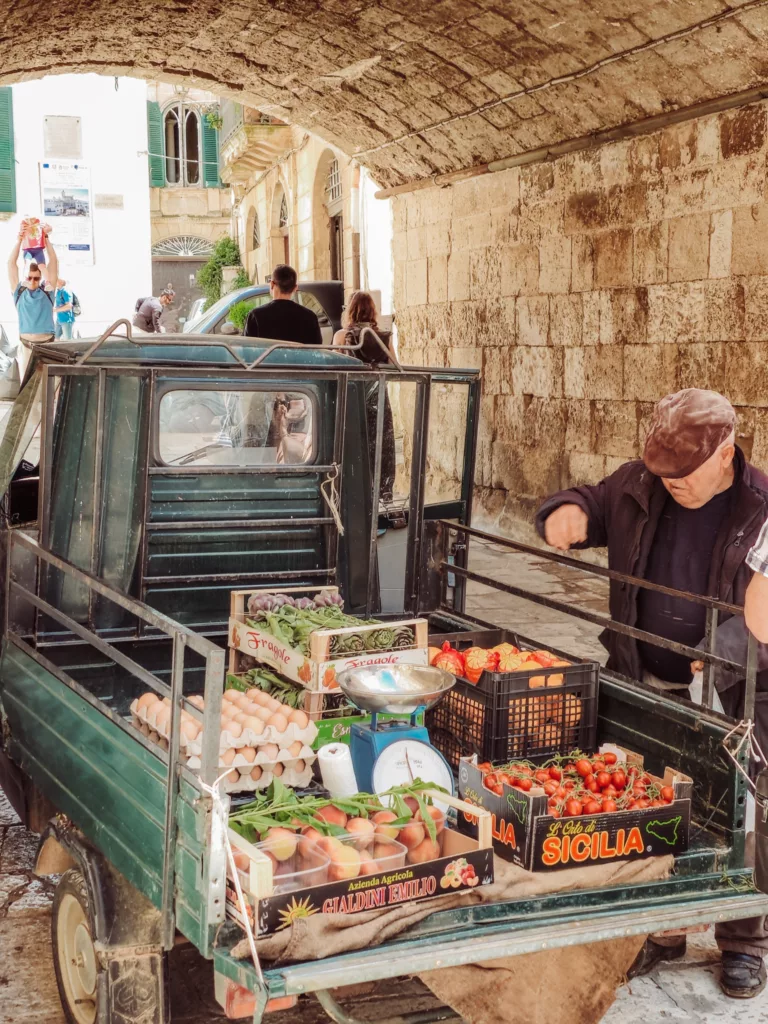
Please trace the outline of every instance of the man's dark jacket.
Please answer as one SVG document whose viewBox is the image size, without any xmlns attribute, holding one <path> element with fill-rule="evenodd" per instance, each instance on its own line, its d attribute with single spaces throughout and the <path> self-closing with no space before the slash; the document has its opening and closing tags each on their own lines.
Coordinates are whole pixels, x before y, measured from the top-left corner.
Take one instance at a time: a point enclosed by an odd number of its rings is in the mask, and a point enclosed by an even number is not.
<svg viewBox="0 0 768 1024">
<path fill-rule="evenodd" d="M 582 508 L 589 518 L 587 542 L 573 546 L 579 548 L 607 546 L 610 568 L 643 579 L 654 537 L 667 496 L 660 478 L 650 473 L 641 460 L 626 463 L 596 486 L 583 486 L 559 492 L 547 499 L 536 513 L 536 527 L 543 539 L 545 519 L 559 506 L 572 502 Z M 729 509 L 712 553 L 708 595 L 729 603 L 742 605 L 752 573 L 744 559 L 768 516 L 768 477 L 747 462 L 738 447 L 734 462 L 735 477 Z M 607 629 L 600 638 L 609 653 L 608 667 L 634 679 L 642 679 L 642 665 L 636 641 Z M 745 664 L 747 635 L 743 619 L 720 611 L 716 654 L 740 664 Z M 634 626 L 638 623 L 638 588 L 611 580 L 610 587 L 610 613 L 613 620 Z M 768 646 L 760 644 L 758 689 L 768 691 Z M 717 689 L 722 692 L 742 682 L 743 674 L 718 670 L 716 680 Z"/>
<path fill-rule="evenodd" d="M 313 311 L 290 299 L 278 299 L 251 310 L 246 321 L 244 336 L 297 342 L 312 345 L 322 345 L 322 335 L 318 318 Z"/>
</svg>

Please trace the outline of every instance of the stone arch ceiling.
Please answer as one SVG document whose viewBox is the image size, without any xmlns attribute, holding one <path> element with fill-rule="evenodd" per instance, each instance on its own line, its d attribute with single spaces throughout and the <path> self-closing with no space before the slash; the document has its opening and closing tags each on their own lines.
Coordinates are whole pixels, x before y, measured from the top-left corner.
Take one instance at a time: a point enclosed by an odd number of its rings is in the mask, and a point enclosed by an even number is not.
<svg viewBox="0 0 768 1024">
<path fill-rule="evenodd" d="M 244 101 L 314 131 L 365 163 L 385 187 L 500 160 L 768 84 L 768 0 L 354 0 L 54 0 L 30 18 L 30 5 L 19 0 L 0 0 L 0 84 L 58 72 L 122 73 L 197 84 Z"/>
</svg>

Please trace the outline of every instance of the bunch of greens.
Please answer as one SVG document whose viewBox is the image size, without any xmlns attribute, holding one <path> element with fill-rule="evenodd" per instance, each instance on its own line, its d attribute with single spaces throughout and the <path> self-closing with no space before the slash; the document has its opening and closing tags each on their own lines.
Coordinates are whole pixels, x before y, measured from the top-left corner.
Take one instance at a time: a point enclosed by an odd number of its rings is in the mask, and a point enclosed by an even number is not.
<svg viewBox="0 0 768 1024">
<path fill-rule="evenodd" d="M 259 688 L 291 708 L 303 708 L 304 689 L 266 669 L 258 667 L 249 670 L 240 676 L 227 673 L 227 688 L 239 690 L 245 692 L 253 688 Z"/>
<path fill-rule="evenodd" d="M 437 833 L 434 820 L 427 810 L 430 801 L 424 791 L 445 791 L 439 786 L 418 779 L 408 785 L 396 786 L 379 795 L 360 793 L 347 798 L 301 797 L 275 777 L 267 790 L 257 796 L 253 801 L 235 810 L 230 816 L 230 826 L 250 843 L 260 841 L 270 829 L 278 827 L 295 830 L 310 826 L 325 835 L 346 835 L 345 829 L 315 816 L 317 811 L 332 805 L 351 817 L 367 818 L 380 810 L 391 809 L 398 818 L 386 824 L 394 828 L 402 827 L 410 822 L 414 816 L 405 801 L 406 796 L 416 800 L 425 827 L 431 840 L 435 841 Z"/>
<path fill-rule="evenodd" d="M 285 595 L 267 595 L 249 601 L 249 612 L 252 617 L 247 620 L 247 624 L 262 631 L 271 633 L 276 639 L 287 646 L 300 650 L 307 657 L 309 653 L 310 635 L 314 630 L 378 626 L 375 630 L 363 629 L 359 632 L 341 634 L 331 638 L 331 656 L 342 656 L 371 651 L 382 651 L 413 646 L 414 640 L 414 630 L 407 626 L 393 628 L 385 626 L 374 619 L 367 620 L 344 614 L 339 605 L 333 601 L 321 606 L 318 601 L 305 603 L 280 601 Z"/>
</svg>

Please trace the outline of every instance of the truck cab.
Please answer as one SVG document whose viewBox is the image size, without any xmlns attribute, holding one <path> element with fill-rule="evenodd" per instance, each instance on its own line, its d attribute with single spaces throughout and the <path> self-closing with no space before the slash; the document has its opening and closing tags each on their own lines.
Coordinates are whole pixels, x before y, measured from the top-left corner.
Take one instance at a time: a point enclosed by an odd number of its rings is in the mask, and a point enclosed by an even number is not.
<svg viewBox="0 0 768 1024">
<path fill-rule="evenodd" d="M 616 891 L 583 892 L 465 911 L 436 912 L 415 930 L 379 948 L 376 961 L 353 953 L 308 965 L 286 965 L 263 972 L 233 957 L 224 918 L 225 849 L 211 789 L 218 772 L 218 737 L 231 591 L 246 588 L 337 584 L 352 613 L 428 616 L 435 637 L 477 624 L 465 602 L 480 385 L 477 371 L 365 365 L 344 351 L 189 334 L 132 338 L 129 326 L 94 340 L 43 345 L 2 430 L 0 486 L 7 507 L 1 530 L 3 561 L 3 647 L 0 659 L 0 783 L 22 817 L 43 836 L 38 871 L 62 876 L 54 907 L 54 957 L 65 1014 L 78 1024 L 122 1020 L 113 1009 L 118 991 L 141 993 L 148 1022 L 166 1021 L 165 955 L 182 936 L 214 964 L 215 973 L 256 994 L 255 1022 L 269 1001 L 362 980 L 466 961 L 466 942 L 477 960 L 587 940 L 599 919 L 601 935 L 640 934 L 654 929 L 766 913 L 768 898 L 744 888 L 752 873 L 744 867 L 745 783 L 719 748 L 732 724 L 713 712 L 650 692 L 640 683 L 602 673 L 598 738 L 628 745 L 655 771 L 671 760 L 696 780 L 696 838 L 668 881 Z M 128 706 L 149 685 L 179 709 L 196 693 L 206 697 L 201 769 L 193 771 L 179 761 L 178 731 L 163 750 L 132 725 Z M 379 502 L 386 399 L 392 406 L 396 459 L 393 501 Z M 85 929 L 93 948 L 93 971 L 68 971 L 76 927 Z"/>
</svg>

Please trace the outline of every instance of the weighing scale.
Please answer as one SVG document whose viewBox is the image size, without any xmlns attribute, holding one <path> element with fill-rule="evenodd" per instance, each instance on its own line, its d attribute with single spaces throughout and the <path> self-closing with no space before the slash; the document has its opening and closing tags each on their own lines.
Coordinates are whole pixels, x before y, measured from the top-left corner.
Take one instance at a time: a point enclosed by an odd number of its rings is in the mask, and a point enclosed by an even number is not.
<svg viewBox="0 0 768 1024">
<path fill-rule="evenodd" d="M 371 723 L 352 723 L 350 738 L 350 751 L 358 787 L 361 792 L 380 793 L 396 785 L 409 784 L 417 779 L 437 784 L 453 795 L 454 780 L 451 768 L 440 752 L 430 744 L 427 728 L 416 723 L 417 717 L 440 700 L 457 680 L 451 673 L 434 667 L 403 664 L 384 668 L 360 667 L 341 673 L 338 678 L 339 686 L 346 697 L 360 709 L 371 713 Z M 407 716 L 407 721 L 378 721 L 378 713 Z"/>
</svg>

